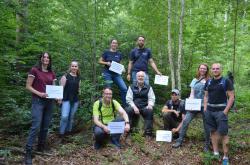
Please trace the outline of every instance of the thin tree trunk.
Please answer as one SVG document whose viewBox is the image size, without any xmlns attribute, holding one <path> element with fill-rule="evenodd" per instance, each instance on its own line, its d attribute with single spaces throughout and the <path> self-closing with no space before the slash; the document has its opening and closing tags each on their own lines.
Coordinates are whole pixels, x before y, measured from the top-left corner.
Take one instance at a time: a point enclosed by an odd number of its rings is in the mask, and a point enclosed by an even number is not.
<svg viewBox="0 0 250 165">
<path fill-rule="evenodd" d="M 18 47 L 21 43 L 25 41 L 25 38 L 28 32 L 28 0 L 19 0 L 18 2 L 20 7 L 21 8 L 16 11 L 16 47 L 18 51 Z"/>
<path fill-rule="evenodd" d="M 94 16 L 93 31 L 93 47 L 92 62 L 92 67 L 93 71 L 92 69 L 93 76 L 92 83 L 96 90 L 97 81 L 96 74 L 96 61 L 97 63 L 96 58 L 96 35 L 97 37 L 96 32 L 97 34 L 96 30 L 97 30 L 96 28 L 97 24 L 96 26 L 97 22 L 97 1 L 95 0 L 94 3 L 95 1 L 94 6 Z M 95 100 L 95 96 L 92 96 L 91 99 L 93 101 Z"/>
<path fill-rule="evenodd" d="M 183 24 L 184 10 L 185 0 L 181 0 L 181 11 L 180 20 L 179 29 L 180 27 L 179 32 L 179 42 L 178 57 L 177 70 L 176 72 L 177 76 L 177 80 L 178 88 L 181 92 L 181 72 L 182 58 L 183 42 Z"/>
<path fill-rule="evenodd" d="M 170 66 L 171 75 L 171 79 L 172 89 L 176 88 L 175 87 L 175 78 L 174 65 L 173 61 L 172 46 L 171 30 L 171 0 L 168 0 L 168 54 Z"/>
<path fill-rule="evenodd" d="M 235 12 L 234 27 L 234 44 L 233 59 L 233 74 L 235 77 L 235 65 L 236 51 L 236 42 L 237 28 L 237 22 L 238 8 L 238 2 L 239 4 L 238 0 L 236 0 L 236 7 Z"/>
</svg>

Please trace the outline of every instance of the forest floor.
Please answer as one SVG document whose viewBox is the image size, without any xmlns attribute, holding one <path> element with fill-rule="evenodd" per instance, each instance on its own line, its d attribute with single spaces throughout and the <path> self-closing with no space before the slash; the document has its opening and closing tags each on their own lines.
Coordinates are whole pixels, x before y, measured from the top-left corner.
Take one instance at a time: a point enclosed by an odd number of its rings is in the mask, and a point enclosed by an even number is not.
<svg viewBox="0 0 250 165">
<path fill-rule="evenodd" d="M 108 143 L 106 147 L 96 151 L 93 147 L 93 137 L 90 127 L 82 132 L 67 136 L 65 142 L 61 144 L 57 144 L 58 139 L 55 133 L 50 133 L 49 138 L 49 145 L 52 150 L 44 154 L 36 153 L 33 159 L 33 164 L 46 165 L 92 165 L 109 165 L 113 164 L 132 165 L 185 165 L 214 164 L 213 165 L 221 164 L 222 161 L 214 160 L 211 152 L 207 153 L 203 153 L 203 134 L 201 117 L 198 118 L 193 120 L 189 127 L 187 136 L 182 147 L 177 149 L 172 148 L 174 141 L 170 143 L 164 142 L 156 142 L 155 139 L 150 139 L 142 137 L 140 133 L 129 136 L 126 140 L 122 139 L 122 149 L 118 150 L 112 145 Z M 237 112 L 232 112 L 229 114 L 230 134 L 230 165 L 250 165 L 250 114 L 249 110 L 242 109 Z M 7 136 L 0 135 L 1 146 L 0 151 L 0 164 L 23 164 L 23 157 L 24 153 L 23 149 L 25 144 L 26 137 L 17 136 Z"/>
</svg>

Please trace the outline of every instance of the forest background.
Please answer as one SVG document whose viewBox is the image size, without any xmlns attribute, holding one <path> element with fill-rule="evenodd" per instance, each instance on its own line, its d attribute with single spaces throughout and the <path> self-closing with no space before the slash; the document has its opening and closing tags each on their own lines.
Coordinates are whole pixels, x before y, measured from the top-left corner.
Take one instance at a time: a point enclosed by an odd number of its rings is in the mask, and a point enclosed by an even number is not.
<svg viewBox="0 0 250 165">
<path fill-rule="evenodd" d="M 101 76 L 102 66 L 96 63 L 103 51 L 109 47 L 109 42 L 113 37 L 119 41 L 119 49 L 123 55 L 123 63 L 127 69 L 130 50 L 136 46 L 137 35 L 144 35 L 146 39 L 146 46 L 152 49 L 154 59 L 160 71 L 170 77 L 170 84 L 166 86 L 153 85 L 154 73 L 150 68 L 150 80 L 157 97 L 155 115 L 160 115 L 161 108 L 169 97 L 171 88 L 180 88 L 182 93 L 182 98 L 188 97 L 190 91 L 189 84 L 195 75 L 198 65 L 205 62 L 210 65 L 215 62 L 219 62 L 223 65 L 224 75 L 230 70 L 234 75 L 235 81 L 236 106 L 243 115 L 237 116 L 246 119 L 242 122 L 249 125 L 250 90 L 250 37 L 249 33 L 250 23 L 250 0 L 183 0 L 179 1 L 163 0 L 146 0 L 142 1 L 134 0 L 76 0 L 72 1 L 66 0 L 0 0 L 0 7 L 0 84 L 1 88 L 0 95 L 0 137 L 9 136 L 26 137 L 30 124 L 31 94 L 24 88 L 29 69 L 37 62 L 38 56 L 41 52 L 48 51 L 52 57 L 54 70 L 58 80 L 67 70 L 72 59 L 79 61 L 82 79 L 81 88 L 81 104 L 77 113 L 75 125 L 80 129 L 91 121 L 92 102 L 97 99 L 103 86 L 103 80 Z M 56 106 L 51 131 L 56 133 L 59 126 L 60 110 Z M 119 90 L 114 86 L 115 98 L 119 100 Z M 127 75 L 124 74 L 124 81 Z M 245 141 L 249 143 L 249 138 Z"/>
</svg>

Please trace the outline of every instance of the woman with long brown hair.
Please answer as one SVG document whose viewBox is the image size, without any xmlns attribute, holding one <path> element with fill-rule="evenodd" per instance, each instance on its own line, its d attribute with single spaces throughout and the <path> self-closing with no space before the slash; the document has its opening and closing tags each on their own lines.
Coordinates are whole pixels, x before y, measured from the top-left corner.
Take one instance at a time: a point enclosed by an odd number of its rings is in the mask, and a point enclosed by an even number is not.
<svg viewBox="0 0 250 165">
<path fill-rule="evenodd" d="M 198 113 L 201 113 L 202 115 L 204 129 L 205 139 L 204 151 L 206 152 L 209 151 L 210 139 L 210 135 L 209 130 L 207 126 L 205 121 L 204 108 L 203 102 L 204 94 L 205 94 L 204 87 L 206 82 L 210 77 L 209 72 L 209 68 L 207 64 L 203 63 L 204 64 L 200 64 L 197 70 L 196 76 L 192 81 L 190 85 L 191 89 L 190 98 L 196 99 L 200 99 L 202 100 L 201 111 L 187 111 L 187 112 L 184 119 L 183 124 L 181 128 L 179 133 L 179 137 L 176 141 L 176 143 L 172 146 L 175 148 L 177 148 L 181 146 L 185 135 L 186 135 L 187 130 L 189 125 L 194 118 Z"/>
<path fill-rule="evenodd" d="M 48 99 L 48 94 L 46 94 L 46 85 L 54 85 L 56 78 L 55 74 L 52 70 L 52 63 L 51 56 L 47 51 L 39 56 L 38 64 L 29 71 L 26 83 L 26 87 L 32 94 L 32 109 L 31 113 L 32 117 L 32 125 L 30 129 L 28 140 L 26 146 L 25 164 L 32 164 L 32 157 L 31 155 L 33 143 L 38 135 L 38 143 L 37 150 L 42 152 L 45 148 L 45 145 L 49 126 L 52 118 L 54 99 Z"/>
</svg>

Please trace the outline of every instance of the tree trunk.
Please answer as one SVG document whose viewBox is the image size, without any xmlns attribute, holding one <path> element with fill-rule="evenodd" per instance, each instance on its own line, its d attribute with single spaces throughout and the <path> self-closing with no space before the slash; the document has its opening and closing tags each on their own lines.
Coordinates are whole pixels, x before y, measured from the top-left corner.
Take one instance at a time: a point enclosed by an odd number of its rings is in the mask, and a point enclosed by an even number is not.
<svg viewBox="0 0 250 165">
<path fill-rule="evenodd" d="M 96 61 L 97 63 L 96 58 L 96 32 L 97 34 L 96 30 L 97 30 L 96 28 L 97 24 L 96 26 L 97 22 L 97 1 L 95 0 L 94 3 L 95 1 L 94 6 L 94 16 L 93 31 L 93 48 L 92 61 L 93 77 L 92 82 L 95 88 L 96 88 L 97 81 L 96 74 Z M 92 102 L 94 99 L 96 98 L 92 98 Z"/>
<path fill-rule="evenodd" d="M 233 44 L 234 42 L 233 49 L 233 72 L 232 70 L 234 77 L 235 75 L 235 65 L 236 51 L 236 42 L 237 28 L 237 23 L 238 9 L 238 2 L 239 4 L 238 0 L 236 0 L 235 16 L 234 23 L 234 38 L 233 42 L 234 40 Z"/>
<path fill-rule="evenodd" d="M 18 1 L 20 8 L 21 9 L 17 9 L 16 14 L 16 47 L 18 51 L 18 46 L 23 42 L 25 41 L 25 36 L 27 35 L 28 29 L 28 0 L 20 0 Z"/>
<path fill-rule="evenodd" d="M 175 76 L 174 65 L 173 61 L 172 46 L 171 30 L 171 0 L 168 0 L 168 54 L 170 67 L 171 75 L 171 79 L 172 89 L 176 88 L 175 87 Z"/>
<path fill-rule="evenodd" d="M 181 72 L 182 58 L 183 42 L 183 24 L 184 10 L 185 0 L 181 0 L 181 11 L 180 20 L 179 29 L 180 27 L 179 32 L 179 45 L 178 54 L 177 69 L 176 73 L 177 75 L 177 80 L 178 88 L 181 92 Z"/>
</svg>

